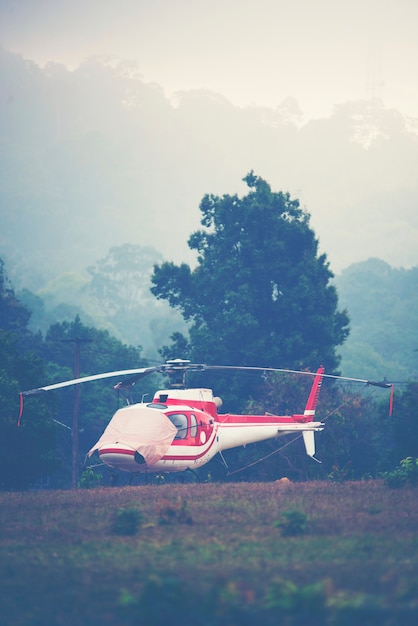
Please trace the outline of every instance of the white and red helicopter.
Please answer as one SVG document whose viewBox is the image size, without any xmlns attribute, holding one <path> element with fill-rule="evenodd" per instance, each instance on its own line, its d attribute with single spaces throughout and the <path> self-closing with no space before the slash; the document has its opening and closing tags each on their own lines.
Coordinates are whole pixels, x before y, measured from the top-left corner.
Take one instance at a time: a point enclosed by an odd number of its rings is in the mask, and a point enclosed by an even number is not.
<svg viewBox="0 0 418 626">
<path fill-rule="evenodd" d="M 322 366 L 314 373 L 272 368 L 228 366 L 209 366 L 202 364 L 194 364 L 182 359 L 175 359 L 158 366 L 111 372 L 79 378 L 23 392 L 22 396 L 32 395 L 68 386 L 105 378 L 130 376 L 129 380 L 117 384 L 114 388 L 118 390 L 131 386 L 142 376 L 156 372 L 163 373 L 169 376 L 169 388 L 157 391 L 152 401 L 129 404 L 117 410 L 99 439 L 88 453 L 89 458 L 97 451 L 100 460 L 111 468 L 134 474 L 150 472 L 163 473 L 197 469 L 209 462 L 215 455 L 228 449 L 296 433 L 302 435 L 307 455 L 315 460 L 315 444 L 314 433 L 322 430 L 325 424 L 315 420 L 315 412 L 323 378 L 344 378 L 339 376 L 325 374 Z M 212 390 L 204 388 L 186 388 L 186 372 L 206 370 L 248 370 L 262 373 L 283 372 L 313 376 L 313 384 L 303 413 L 290 415 L 249 415 L 223 414 L 218 412 L 222 404 L 221 399 L 213 396 Z M 366 380 L 350 378 L 349 380 L 384 387 L 392 387 L 388 382 L 376 383 Z"/>
</svg>

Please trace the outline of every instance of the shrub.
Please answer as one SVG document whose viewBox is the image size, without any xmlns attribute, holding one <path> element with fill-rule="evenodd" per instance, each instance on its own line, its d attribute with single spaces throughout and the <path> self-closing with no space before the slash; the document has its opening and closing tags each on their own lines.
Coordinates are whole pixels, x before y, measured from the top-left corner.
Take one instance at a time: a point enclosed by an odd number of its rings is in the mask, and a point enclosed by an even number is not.
<svg viewBox="0 0 418 626">
<path fill-rule="evenodd" d="M 276 615 L 276 619 L 282 617 L 282 622 L 277 621 L 277 623 L 294 624 L 325 624 L 327 605 L 327 598 L 330 592 L 331 581 L 320 581 L 300 587 L 291 581 L 278 578 L 272 581 L 267 591 L 263 601 L 263 607 L 267 612 L 266 617 Z"/>
<path fill-rule="evenodd" d="M 418 486 L 418 458 L 408 457 L 401 461 L 399 466 L 393 471 L 384 473 L 382 476 L 386 485 L 391 488 L 401 488 L 407 485 L 412 486 Z"/>
<path fill-rule="evenodd" d="M 180 498 L 174 504 L 167 501 L 164 501 L 160 508 L 158 513 L 159 517 L 159 524 L 164 524 L 181 523 L 192 524 L 192 519 L 187 502 Z"/>
<path fill-rule="evenodd" d="M 331 471 L 328 475 L 328 479 L 334 482 L 343 482 L 349 480 L 352 476 L 352 470 L 350 462 L 345 465 L 341 467 L 337 464 L 333 466 Z"/>
<path fill-rule="evenodd" d="M 300 511 L 296 510 L 290 510 L 282 513 L 281 518 L 274 523 L 274 528 L 280 528 L 282 536 L 297 536 L 305 533 L 307 529 L 308 521 L 308 516 L 304 513 Z"/>
<path fill-rule="evenodd" d="M 103 478 L 101 472 L 94 472 L 92 468 L 87 468 L 82 474 L 80 479 L 77 484 L 79 488 L 88 489 L 93 488 L 98 486 Z"/>
<path fill-rule="evenodd" d="M 137 531 L 143 520 L 143 517 L 139 510 L 135 508 L 131 508 L 129 509 L 119 509 L 116 514 L 113 524 L 112 531 L 114 534 L 121 535 L 134 535 Z"/>
</svg>

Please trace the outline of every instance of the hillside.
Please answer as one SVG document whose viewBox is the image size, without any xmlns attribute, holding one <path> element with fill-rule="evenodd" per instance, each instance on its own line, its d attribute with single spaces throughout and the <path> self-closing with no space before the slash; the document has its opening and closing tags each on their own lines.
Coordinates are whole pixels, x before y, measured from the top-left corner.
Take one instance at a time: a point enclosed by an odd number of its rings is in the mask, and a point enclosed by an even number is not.
<svg viewBox="0 0 418 626">
<path fill-rule="evenodd" d="M 351 330 L 349 338 L 340 350 L 344 375 L 364 377 L 379 380 L 384 376 L 393 381 L 418 380 L 418 333 L 416 312 L 418 308 L 418 266 L 410 269 L 395 268 L 378 259 L 370 259 L 367 261 L 351 265 L 336 277 L 340 306 L 349 310 Z"/>
</svg>

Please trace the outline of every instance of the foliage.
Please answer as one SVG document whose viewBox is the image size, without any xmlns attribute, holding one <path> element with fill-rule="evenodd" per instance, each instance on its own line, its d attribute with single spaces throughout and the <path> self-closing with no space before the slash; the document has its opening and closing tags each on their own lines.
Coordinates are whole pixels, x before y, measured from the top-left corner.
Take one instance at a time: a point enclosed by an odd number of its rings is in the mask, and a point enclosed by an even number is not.
<svg viewBox="0 0 418 626">
<path fill-rule="evenodd" d="M 27 398 L 21 428 L 17 429 L 18 391 L 74 377 L 73 367 L 76 339 L 81 340 L 80 360 L 81 374 L 146 365 L 139 350 L 122 344 L 108 333 L 84 325 L 78 316 L 71 322 L 51 325 L 44 340 L 29 333 L 24 326 L 29 314 L 22 309 L 21 324 L 15 327 L 15 332 L 1 332 L 0 349 L 3 372 L 0 383 L 3 412 L 1 423 L 3 456 L 4 462 L 1 477 L 2 488 L 22 488 L 57 469 L 59 462 L 63 468 L 52 475 L 51 486 L 68 486 L 71 448 L 71 430 L 74 406 L 74 391 L 70 388 L 39 398 Z M 393 417 L 388 416 L 388 398 L 377 404 L 379 394 L 359 394 L 343 388 L 331 387 L 324 380 L 318 410 L 318 419 L 327 421 L 327 428 L 316 436 L 318 458 L 323 464 L 316 464 L 307 458 L 301 439 L 289 444 L 291 438 L 270 441 L 230 451 L 225 455 L 229 467 L 220 474 L 221 465 L 217 459 L 204 470 L 217 480 L 272 480 L 284 475 L 294 480 L 303 480 L 327 476 L 336 481 L 373 477 L 388 471 L 404 458 L 417 456 L 416 418 L 417 384 L 411 382 L 403 392 L 396 390 Z M 310 381 L 290 376 L 274 375 L 262 380 L 244 382 L 246 395 L 252 388 L 253 396 L 243 410 L 253 413 L 268 412 L 282 414 L 301 411 L 310 386 Z M 80 398 L 80 450 L 79 467 L 81 471 L 86 452 L 97 440 L 116 407 L 116 398 L 109 384 L 98 382 L 82 387 Z M 3 282 L 6 299 L 2 301 L 3 325 L 11 324 L 19 304 L 3 270 Z M 138 400 L 145 391 L 153 395 L 157 381 L 150 377 L 141 382 Z M 80 486 L 90 486 L 96 479 L 85 474 L 81 479 Z M 38 352 L 22 352 L 19 347 L 24 343 Z M 40 355 L 47 364 L 45 371 Z"/>
<path fill-rule="evenodd" d="M 377 475 L 385 466 L 391 453 L 391 424 L 388 403 L 388 394 L 384 392 L 385 397 L 384 405 L 380 408 L 375 395 L 370 394 L 366 391 L 359 389 L 355 391 L 351 388 L 334 386 L 329 393 L 323 388 L 319 415 L 324 416 L 326 426 L 324 430 L 317 438 L 317 456 L 322 462 L 321 471 L 325 472 L 331 480 L 339 481 L 346 480 L 356 480 Z"/>
<path fill-rule="evenodd" d="M 280 519 L 274 523 L 274 528 L 280 528 L 282 536 L 288 537 L 301 535 L 306 533 L 309 519 L 307 514 L 301 511 L 292 509 L 287 511 L 282 512 Z"/>
<path fill-rule="evenodd" d="M 329 594 L 329 581 L 325 580 L 299 586 L 288 580 L 280 578 L 276 578 L 271 583 L 263 600 L 263 607 L 267 612 L 266 617 L 281 616 L 286 624 L 304 624 L 305 620 L 312 624 L 322 625 L 327 618 L 327 602 Z"/>
<path fill-rule="evenodd" d="M 167 501 L 163 501 L 158 512 L 158 522 L 163 525 L 176 523 L 189 524 L 193 522 L 189 508 L 186 500 L 179 499 L 174 503 Z"/>
<path fill-rule="evenodd" d="M 338 465 L 333 465 L 331 472 L 328 473 L 328 478 L 332 481 L 338 482 L 342 482 L 346 480 L 350 480 L 352 476 L 353 471 L 351 465 L 351 463 L 347 463 L 345 466 L 341 467 Z"/>
<path fill-rule="evenodd" d="M 325 393 L 325 409 L 329 411 L 330 416 L 325 429 L 318 438 L 318 453 L 331 480 L 359 479 L 391 474 L 393 467 L 404 464 L 404 458 L 418 458 L 418 436 L 417 423 L 418 383 L 410 382 L 401 392 L 401 387 L 395 388 L 392 416 L 390 411 L 389 391 L 365 392 L 361 395 L 352 392 L 334 396 L 334 406 L 330 405 Z M 394 470 L 393 481 L 402 480 L 403 471 Z"/>
<path fill-rule="evenodd" d="M 0 467 L 0 490 L 20 490 L 36 484 L 37 480 L 48 475 L 59 466 L 59 461 L 55 448 L 55 428 L 51 418 L 51 407 L 49 403 L 42 403 L 37 400 L 33 401 L 30 411 L 25 411 L 18 427 L 19 415 L 19 393 L 25 381 L 29 379 L 40 381 L 38 377 L 42 375 L 42 365 L 39 359 L 35 359 L 30 355 L 16 358 L 17 352 L 15 351 L 9 355 L 16 360 L 16 365 L 20 370 L 18 377 L 14 378 L 11 371 L 0 369 L 0 404 L 2 408 L 0 419 L 0 456 L 2 460 Z M 3 334 L 0 330 L 0 351 L 4 356 Z"/>
<path fill-rule="evenodd" d="M 402 391 L 395 385 L 395 392 L 393 410 L 392 437 L 394 453 L 392 457 L 394 462 L 398 463 L 403 459 L 407 457 L 418 457 L 418 382 L 410 381 Z"/>
<path fill-rule="evenodd" d="M 62 463 L 63 470 L 54 477 L 51 484 L 62 487 L 67 486 L 72 450 L 71 430 L 74 418 L 74 388 L 70 387 L 41 397 L 26 397 L 21 429 L 17 427 L 19 408 L 18 395 L 19 391 L 36 388 L 46 384 L 74 378 L 76 367 L 80 376 L 103 372 L 127 369 L 148 364 L 141 356 L 141 349 L 125 345 L 105 331 L 84 325 L 78 315 L 70 322 L 56 323 L 50 326 L 44 339 L 39 335 L 34 336 L 27 328 L 30 313 L 17 299 L 4 271 L 4 263 L 0 265 L 0 358 L 0 398 L 2 409 L 0 420 L 0 445 L 3 461 L 0 473 L 0 488 L 23 488 L 56 469 Z M 83 464 L 86 453 L 97 440 L 117 407 L 118 401 L 111 384 L 99 381 L 85 386 L 80 391 L 79 469 Z M 154 392 L 155 380 L 150 376 L 138 391 L 141 395 Z M 85 475 L 80 485 L 85 487 L 92 477 Z"/>
<path fill-rule="evenodd" d="M 392 471 L 386 472 L 382 474 L 386 485 L 391 488 L 400 488 L 406 486 L 411 486 L 415 487 L 418 486 L 418 458 L 407 457 L 401 461 L 399 466 Z"/>
<path fill-rule="evenodd" d="M 416 312 L 418 308 L 418 267 L 406 268 L 394 268 L 384 261 L 375 258 L 358 263 L 352 264 L 338 275 L 335 280 L 338 289 L 340 304 L 348 309 L 351 329 L 350 336 L 340 351 L 342 358 L 342 370 L 345 375 L 378 380 L 385 376 L 390 380 L 410 380 L 418 377 L 418 347 L 416 335 Z"/>
<path fill-rule="evenodd" d="M 168 300 L 171 306 L 180 310 L 186 321 L 191 322 L 187 354 L 179 355 L 197 361 L 206 361 L 209 354 L 211 362 L 222 364 L 257 365 L 280 365 L 297 369 L 322 363 L 332 372 L 337 366 L 336 346 L 342 344 L 348 333 L 347 313 L 338 311 L 337 293 L 330 281 L 332 277 L 325 255 L 318 256 L 318 243 L 309 225 L 309 215 L 286 193 L 273 193 L 267 182 L 251 173 L 244 178 L 250 190 L 246 197 L 206 195 L 200 205 L 203 229 L 194 233 L 189 237 L 189 247 L 198 253 L 198 266 L 193 270 L 185 264 L 164 263 L 155 267 L 152 292 L 159 298 Z M 170 351 L 174 357 L 179 344 L 178 336 Z"/>
<path fill-rule="evenodd" d="M 238 625 L 249 626 L 256 621 L 273 626 L 279 622 L 290 626 L 303 625 L 308 618 L 311 625 L 322 626 L 327 616 L 327 605 L 329 593 L 327 581 L 321 581 L 311 584 L 298 586 L 287 579 L 273 579 L 263 597 L 257 602 L 252 589 L 248 583 L 243 583 L 234 577 L 224 577 L 219 582 L 211 581 L 208 592 L 204 595 L 189 594 L 182 581 L 167 575 L 160 575 L 151 574 L 145 579 L 141 593 L 137 596 L 130 594 L 123 588 L 120 598 L 120 605 L 125 608 L 125 615 L 140 615 L 152 626 L 156 626 L 168 620 L 171 624 L 182 624 L 181 615 L 188 614 L 188 624 L 199 626 L 207 624 L 214 626 L 228 625 L 233 626 Z"/>
<path fill-rule="evenodd" d="M 103 477 L 100 472 L 96 472 L 91 468 L 86 468 L 83 472 L 77 486 L 84 489 L 90 489 L 99 486 L 100 483 Z"/>
<path fill-rule="evenodd" d="M 112 527 L 113 534 L 120 535 L 135 535 L 143 520 L 143 516 L 139 510 L 135 508 L 124 508 L 117 511 Z"/>
<path fill-rule="evenodd" d="M 147 362 L 142 358 L 140 349 L 125 345 L 105 331 L 84 325 L 78 315 L 73 321 L 53 324 L 49 329 L 42 345 L 41 353 L 46 363 L 46 373 L 43 384 L 58 382 L 74 378 L 76 365 L 80 376 L 144 366 Z M 113 388 L 117 380 L 110 384 L 108 380 L 92 382 L 79 388 L 79 413 L 80 417 L 79 454 L 79 468 L 81 468 L 87 452 L 99 438 L 108 422 L 118 406 L 120 399 Z M 68 427 L 72 428 L 74 413 L 74 387 L 68 387 L 55 392 L 57 411 L 57 419 L 68 428 L 60 427 L 60 448 L 67 467 L 71 467 Z M 142 393 L 153 393 L 153 380 L 151 376 L 138 391 Z M 65 487 L 66 479 L 63 475 L 60 479 Z"/>
<path fill-rule="evenodd" d="M 162 255 L 154 249 L 148 246 L 142 247 L 126 244 L 125 245 L 111 248 L 105 258 L 98 261 L 95 265 L 88 268 L 91 279 L 89 290 L 99 301 L 104 312 L 112 316 L 120 310 L 128 311 L 135 308 L 145 300 L 150 304 L 149 286 L 153 265 L 162 261 Z"/>
<path fill-rule="evenodd" d="M 55 430 L 51 419 L 51 402 L 42 403 L 37 400 L 33 402 L 30 417 L 26 412 L 19 428 L 19 392 L 25 389 L 36 387 L 41 384 L 44 370 L 42 360 L 29 348 L 35 346 L 38 342 L 26 328 L 30 314 L 17 299 L 5 273 L 4 263 L 0 261 L 0 404 L 1 408 L 0 421 L 0 489 L 8 490 L 15 489 L 24 489 L 57 467 L 58 459 L 55 453 Z"/>
<path fill-rule="evenodd" d="M 179 313 L 170 308 L 168 303 L 157 301 L 150 292 L 151 283 L 150 279 L 154 264 L 162 261 L 162 255 L 150 246 L 126 244 L 110 248 L 106 256 L 87 268 L 84 272 L 66 272 L 55 277 L 34 293 L 27 289 L 22 289 L 18 296 L 33 312 L 30 328 L 46 334 L 52 324 L 72 321 L 78 314 L 86 324 L 104 330 L 120 341 L 135 346 L 141 345 L 147 356 L 157 357 L 159 346 L 177 329 L 185 331 L 186 327 Z"/>
<path fill-rule="evenodd" d="M 392 418 L 389 414 L 389 391 L 371 391 L 367 388 L 356 388 L 324 379 L 322 385 L 315 418 L 325 424 L 324 430 L 315 434 L 316 452 L 315 458 L 321 462 L 317 463 L 307 456 L 301 435 L 283 437 L 228 451 L 225 454 L 232 480 L 260 481 L 277 479 L 284 476 L 296 481 L 328 478 L 334 481 L 359 480 L 377 476 L 391 467 L 397 447 L 396 439 L 398 408 L 401 402 L 400 393 Z M 271 414 L 282 415 L 303 412 L 311 384 L 308 377 L 277 374 L 268 377 L 258 395 L 246 405 L 245 411 L 251 414 L 262 414 L 266 411 Z"/>
<path fill-rule="evenodd" d="M 98 312 L 125 341 L 133 345 L 142 344 L 147 352 L 154 356 L 163 341 L 167 340 L 171 332 L 177 328 L 185 330 L 185 326 L 178 313 L 169 308 L 166 303 L 159 302 L 150 294 L 152 272 L 154 264 L 162 262 L 162 255 L 152 247 L 126 244 L 110 248 L 106 257 L 87 269 L 91 279 L 84 289 L 84 294 L 89 298 L 85 308 L 97 318 Z"/>
<path fill-rule="evenodd" d="M 12 286 L 7 275 L 4 261 L 0 258 L 0 328 L 4 331 L 14 333 L 20 333 L 24 332 L 28 324 L 30 317 L 30 312 L 16 297 Z"/>
</svg>

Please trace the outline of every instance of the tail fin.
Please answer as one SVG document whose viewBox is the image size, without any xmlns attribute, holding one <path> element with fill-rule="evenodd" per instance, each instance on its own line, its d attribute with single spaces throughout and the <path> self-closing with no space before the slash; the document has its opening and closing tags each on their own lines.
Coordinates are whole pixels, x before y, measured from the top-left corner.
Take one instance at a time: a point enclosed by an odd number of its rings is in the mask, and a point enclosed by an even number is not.
<svg viewBox="0 0 418 626">
<path fill-rule="evenodd" d="M 304 414 L 306 421 L 313 421 L 320 391 L 321 388 L 323 375 L 325 370 L 322 365 L 317 371 L 305 409 Z"/>
<path fill-rule="evenodd" d="M 312 428 L 303 431 L 303 438 L 307 455 L 316 461 L 320 462 L 315 457 L 315 444 L 314 431 L 318 431 L 323 429 L 323 424 L 319 423 L 314 423 L 314 417 L 322 382 L 324 371 L 324 367 L 321 366 L 317 371 L 314 380 L 304 413 L 302 419 L 306 424 L 310 424 Z"/>
</svg>

